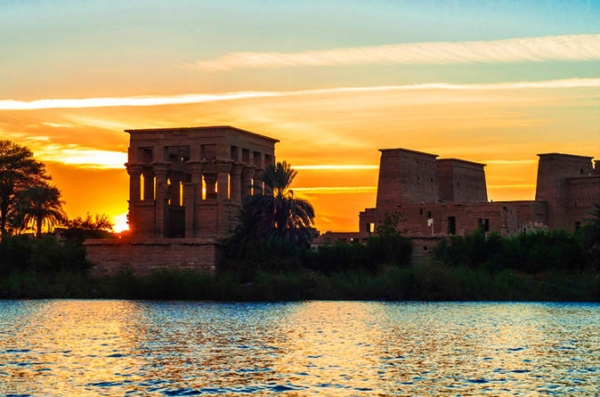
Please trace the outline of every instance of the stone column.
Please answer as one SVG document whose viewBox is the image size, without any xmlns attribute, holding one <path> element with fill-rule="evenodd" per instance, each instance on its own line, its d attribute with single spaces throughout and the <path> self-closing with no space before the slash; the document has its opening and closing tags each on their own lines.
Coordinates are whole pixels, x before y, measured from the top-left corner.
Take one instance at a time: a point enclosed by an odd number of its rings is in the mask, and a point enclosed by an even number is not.
<svg viewBox="0 0 600 397">
<path fill-rule="evenodd" d="M 131 164 L 127 163 L 126 166 L 127 171 L 130 177 L 129 192 L 129 196 L 130 202 L 135 202 L 140 201 L 141 197 L 141 191 L 140 178 L 143 171 L 143 164 Z"/>
<path fill-rule="evenodd" d="M 167 181 L 170 168 L 170 163 L 159 163 L 157 162 L 152 164 L 154 173 L 156 177 L 156 196 L 155 219 L 155 227 L 154 234 L 159 237 L 165 237 L 167 232 L 168 218 L 168 188 Z"/>
<path fill-rule="evenodd" d="M 217 173 L 213 171 L 205 171 L 204 174 L 204 178 L 206 185 L 206 200 L 216 200 L 217 198 L 216 186 L 217 178 Z"/>
<path fill-rule="evenodd" d="M 231 200 L 238 203 L 242 202 L 242 173 L 244 165 L 240 163 L 236 163 L 232 165 L 230 183 Z"/>
<path fill-rule="evenodd" d="M 265 194 L 263 182 L 259 181 L 259 177 L 263 174 L 264 170 L 265 169 L 255 169 L 254 174 L 254 186 L 253 184 L 254 190 L 254 195 L 263 195 Z"/>
<path fill-rule="evenodd" d="M 175 175 L 171 172 L 170 184 L 168 192 L 168 200 L 170 201 L 170 205 L 179 206 L 181 201 L 181 193 L 180 189 L 181 175 Z"/>
<path fill-rule="evenodd" d="M 252 193 L 252 188 L 255 166 L 243 166 L 241 177 L 242 200 L 246 197 L 250 196 Z"/>
<path fill-rule="evenodd" d="M 215 169 L 217 173 L 218 188 L 217 197 L 218 201 L 224 201 L 229 200 L 229 185 L 230 173 L 232 166 L 232 162 L 227 160 L 215 160 Z"/>
<path fill-rule="evenodd" d="M 184 201 L 186 222 L 185 233 L 185 237 L 188 238 L 196 237 L 196 226 L 195 222 L 196 204 L 201 200 L 202 174 L 203 165 L 198 161 L 188 161 L 187 163 L 189 172 L 191 176 L 191 181 L 184 184 Z"/>
<path fill-rule="evenodd" d="M 144 184 L 144 194 L 142 198 L 145 201 L 153 201 L 155 198 L 154 174 L 151 168 L 147 168 L 143 170 Z"/>
</svg>

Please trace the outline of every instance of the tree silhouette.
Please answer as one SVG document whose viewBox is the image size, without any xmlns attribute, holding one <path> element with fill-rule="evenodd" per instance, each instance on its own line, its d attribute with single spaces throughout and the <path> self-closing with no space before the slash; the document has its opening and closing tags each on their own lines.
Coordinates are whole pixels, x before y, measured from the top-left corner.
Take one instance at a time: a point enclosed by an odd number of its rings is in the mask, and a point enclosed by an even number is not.
<svg viewBox="0 0 600 397">
<path fill-rule="evenodd" d="M 21 227 L 35 229 L 37 238 L 41 237 L 44 224 L 49 232 L 52 227 L 67 221 L 67 217 L 62 208 L 63 203 L 60 199 L 61 193 L 57 188 L 46 183 L 41 183 L 22 190 L 19 195 L 19 199 L 18 212 L 22 221 Z"/>
<path fill-rule="evenodd" d="M 290 187 L 297 173 L 291 166 L 284 161 L 269 165 L 257 180 L 264 183 L 267 194 L 249 196 L 245 201 L 242 208 L 242 225 L 251 235 L 268 240 L 281 240 L 294 243 L 298 245 L 308 245 L 316 233 L 313 227 L 315 214 L 312 205 L 306 200 L 296 197 Z"/>
<path fill-rule="evenodd" d="M 67 221 L 65 225 L 67 229 L 62 232 L 63 236 L 71 241 L 81 244 L 86 238 L 106 238 L 111 236 L 114 225 L 106 214 L 95 214 L 93 217 L 88 212 L 84 218 L 80 216 Z"/>
<path fill-rule="evenodd" d="M 590 263 L 596 271 L 600 271 L 600 203 L 594 201 L 593 207 L 585 223 L 580 232 L 583 236 L 583 247 Z"/>
<path fill-rule="evenodd" d="M 19 145 L 9 140 L 0 140 L 0 235 L 4 236 L 7 234 L 8 220 L 11 215 L 16 209 L 19 198 L 19 193 L 23 190 L 50 179 L 45 173 L 45 169 L 43 164 L 35 160 L 31 151 L 27 147 Z"/>
<path fill-rule="evenodd" d="M 290 188 L 296 173 L 285 161 L 274 165 L 270 165 L 256 181 L 264 185 L 266 194 L 258 194 L 246 197 L 243 202 L 240 212 L 239 223 L 234 233 L 226 242 L 228 255 L 233 258 L 242 259 L 264 255 L 280 254 L 285 251 L 290 256 L 296 248 L 305 249 L 317 234 L 313 227 L 315 214 L 312 206 L 308 201 L 294 196 L 294 192 Z"/>
</svg>

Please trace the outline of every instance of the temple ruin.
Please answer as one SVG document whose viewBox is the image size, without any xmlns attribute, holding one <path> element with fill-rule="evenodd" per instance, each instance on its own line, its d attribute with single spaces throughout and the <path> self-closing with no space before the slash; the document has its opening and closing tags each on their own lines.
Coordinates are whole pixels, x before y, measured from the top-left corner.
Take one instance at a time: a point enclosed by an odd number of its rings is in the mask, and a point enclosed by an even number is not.
<svg viewBox="0 0 600 397">
<path fill-rule="evenodd" d="M 278 140 L 228 126 L 125 130 L 130 136 L 128 161 L 125 165 L 130 178 L 129 197 L 129 235 L 120 239 L 104 240 L 85 240 L 86 253 L 97 275 L 112 274 L 125 267 L 143 275 L 159 267 L 214 271 L 219 261 L 219 241 L 236 227 L 243 198 L 250 195 L 265 194 L 264 187 L 254 182 L 267 166 L 275 162 L 274 147 Z M 535 200 L 492 202 L 488 200 L 484 164 L 458 159 L 439 159 L 437 155 L 399 148 L 381 150 L 378 187 L 375 207 L 366 209 L 359 214 L 359 231 L 350 233 L 326 233 L 318 238 L 315 245 L 343 240 L 360 242 L 376 231 L 388 213 L 400 212 L 405 220 L 399 225 L 413 240 L 416 258 L 423 255 L 446 235 L 471 233 L 478 230 L 506 235 L 535 230 L 564 229 L 571 232 L 582 225 L 600 196 L 600 163 L 590 157 L 556 153 L 540 154 Z"/>
<path fill-rule="evenodd" d="M 558 153 L 538 154 L 539 160 L 535 200 L 493 202 L 488 200 L 484 164 L 458 159 L 439 159 L 437 155 L 400 148 L 396 149 L 381 149 L 378 187 L 375 207 L 366 209 L 359 214 L 359 231 L 354 233 L 324 233 L 315 244 L 331 243 L 337 241 L 365 241 L 383 221 L 387 213 L 400 212 L 405 220 L 397 226 L 413 239 L 416 256 L 420 255 L 448 235 L 461 235 L 478 230 L 508 235 L 537 230 L 563 229 L 572 232 L 583 224 L 593 208 L 593 202 L 600 202 L 600 161 L 593 162 L 592 157 Z"/>
<path fill-rule="evenodd" d="M 267 166 L 275 162 L 274 147 L 278 140 L 229 126 L 125 130 L 130 136 L 128 161 L 125 165 L 130 178 L 129 197 L 129 219 L 130 233 L 127 238 L 116 240 L 86 240 L 87 257 L 93 263 L 97 274 L 111 274 L 126 266 L 139 273 L 146 273 L 157 267 L 186 268 L 213 272 L 218 260 L 218 242 L 236 227 L 242 199 L 249 195 L 265 193 L 262 185 L 255 183 L 255 179 L 262 173 Z"/>
</svg>

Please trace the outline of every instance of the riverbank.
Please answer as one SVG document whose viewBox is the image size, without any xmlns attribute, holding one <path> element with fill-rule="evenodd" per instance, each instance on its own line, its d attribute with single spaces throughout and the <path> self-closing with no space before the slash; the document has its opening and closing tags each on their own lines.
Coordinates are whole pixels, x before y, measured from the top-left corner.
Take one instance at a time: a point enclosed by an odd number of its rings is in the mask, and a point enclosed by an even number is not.
<svg viewBox="0 0 600 397">
<path fill-rule="evenodd" d="M 52 274 L 31 271 L 14 273 L 0 277 L 0 299 L 48 299 L 53 298 L 98 299 L 198 300 L 227 301 L 287 301 L 310 300 L 386 300 L 445 301 L 563 301 L 600 302 L 600 275 L 586 272 L 570 273 L 556 271 L 533 274 L 520 273 L 509 269 L 497 272 L 460 266 L 452 267 L 433 262 L 419 267 L 386 267 L 376 274 L 359 271 L 353 271 L 325 274 L 305 269 L 292 272 L 259 272 L 252 282 L 244 282 L 237 273 L 205 274 L 188 271 L 159 270 L 147 276 L 139 276 L 126 272 L 107 278 L 94 278 L 83 272 L 62 271 Z"/>
</svg>

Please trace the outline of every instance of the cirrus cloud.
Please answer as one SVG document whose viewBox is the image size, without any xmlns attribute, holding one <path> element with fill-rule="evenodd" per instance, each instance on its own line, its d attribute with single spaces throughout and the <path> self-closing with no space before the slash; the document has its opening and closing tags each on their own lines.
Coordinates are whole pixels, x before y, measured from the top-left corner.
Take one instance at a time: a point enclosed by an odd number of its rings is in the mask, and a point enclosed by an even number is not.
<svg viewBox="0 0 600 397">
<path fill-rule="evenodd" d="M 431 42 L 398 44 L 367 47 L 341 48 L 325 50 L 290 53 L 278 52 L 245 52 L 233 53 L 211 60 L 200 60 L 189 66 L 204 70 L 227 70 L 245 68 L 260 68 L 302 66 L 329 66 L 367 64 L 452 64 L 475 63 L 503 63 L 557 61 L 579 61 L 600 60 L 600 34 L 584 34 L 580 35 L 568 35 L 484 41 L 446 42 Z"/>
<path fill-rule="evenodd" d="M 541 89 L 600 88 L 600 78 L 572 78 L 568 79 L 537 81 L 507 82 L 474 84 L 433 83 L 402 85 L 393 85 L 358 87 L 344 87 L 321 89 L 312 89 L 293 91 L 249 91 L 209 94 L 189 94 L 166 96 L 143 96 L 88 98 L 58 99 L 42 99 L 29 101 L 9 100 L 0 100 L 0 111 L 13 110 L 68 109 L 114 107 L 135 107 L 158 106 L 190 104 L 240 100 L 245 99 L 282 97 L 344 93 L 357 93 L 395 91 L 439 90 L 471 90 L 475 91 L 496 90 Z"/>
</svg>

